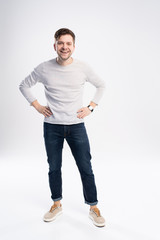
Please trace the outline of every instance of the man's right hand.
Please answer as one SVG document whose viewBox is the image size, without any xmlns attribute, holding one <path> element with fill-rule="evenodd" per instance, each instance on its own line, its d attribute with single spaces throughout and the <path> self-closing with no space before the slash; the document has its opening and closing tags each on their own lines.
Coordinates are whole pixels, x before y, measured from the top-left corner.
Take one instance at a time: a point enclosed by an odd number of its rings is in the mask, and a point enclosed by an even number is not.
<svg viewBox="0 0 160 240">
<path fill-rule="evenodd" d="M 49 107 L 40 105 L 36 99 L 35 101 L 30 104 L 38 111 L 38 112 L 42 114 L 46 117 L 50 117 L 52 114 L 52 113 Z"/>
</svg>

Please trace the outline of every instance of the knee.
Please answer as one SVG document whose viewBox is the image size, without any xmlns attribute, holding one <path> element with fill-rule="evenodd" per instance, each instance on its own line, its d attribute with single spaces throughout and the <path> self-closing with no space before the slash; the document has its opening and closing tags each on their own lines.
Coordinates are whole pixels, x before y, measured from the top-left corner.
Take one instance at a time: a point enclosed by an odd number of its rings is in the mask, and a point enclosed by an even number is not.
<svg viewBox="0 0 160 240">
<path fill-rule="evenodd" d="M 49 172 L 50 174 L 53 173 L 57 174 L 58 173 L 61 171 L 61 166 L 62 165 L 58 164 L 52 162 L 49 162 Z"/>
<path fill-rule="evenodd" d="M 79 166 L 79 170 L 81 175 L 84 176 L 92 176 L 93 175 L 93 171 L 91 165 L 81 165 L 83 166 Z"/>
</svg>

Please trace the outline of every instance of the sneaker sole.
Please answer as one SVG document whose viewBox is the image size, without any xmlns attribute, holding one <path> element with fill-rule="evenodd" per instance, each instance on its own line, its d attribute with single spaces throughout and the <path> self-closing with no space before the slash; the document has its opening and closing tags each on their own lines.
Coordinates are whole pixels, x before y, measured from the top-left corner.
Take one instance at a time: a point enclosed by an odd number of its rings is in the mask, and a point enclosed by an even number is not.
<svg viewBox="0 0 160 240">
<path fill-rule="evenodd" d="M 46 222 L 50 222 L 54 220 L 61 215 L 62 215 L 62 211 L 58 213 L 54 216 L 55 217 L 48 219 L 44 218 L 42 219 Z"/>
<path fill-rule="evenodd" d="M 93 217 L 89 215 L 90 220 L 91 219 L 95 226 L 100 227 L 104 227 L 105 226 L 105 222 L 103 223 L 97 223 L 95 222 Z"/>
</svg>

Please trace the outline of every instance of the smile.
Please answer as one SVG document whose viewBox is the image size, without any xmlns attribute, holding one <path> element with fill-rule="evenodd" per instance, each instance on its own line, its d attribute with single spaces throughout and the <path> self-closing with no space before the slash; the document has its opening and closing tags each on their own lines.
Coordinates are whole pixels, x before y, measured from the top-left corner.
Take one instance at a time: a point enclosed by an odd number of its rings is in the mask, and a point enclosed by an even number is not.
<svg viewBox="0 0 160 240">
<path fill-rule="evenodd" d="M 61 51 L 61 53 L 66 54 L 70 52 L 65 52 Z"/>
</svg>

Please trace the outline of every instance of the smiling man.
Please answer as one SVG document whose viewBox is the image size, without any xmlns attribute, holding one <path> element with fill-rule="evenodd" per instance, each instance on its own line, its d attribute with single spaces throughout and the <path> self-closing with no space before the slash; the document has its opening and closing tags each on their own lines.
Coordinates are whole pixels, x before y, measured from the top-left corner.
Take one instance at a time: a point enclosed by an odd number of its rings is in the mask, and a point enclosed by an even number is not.
<svg viewBox="0 0 160 240">
<path fill-rule="evenodd" d="M 59 39 L 54 45 L 55 52 L 56 50 L 58 55 L 58 60 L 60 64 L 64 65 L 64 64 L 66 65 L 71 63 L 72 61 L 72 60 L 71 56 L 75 48 L 75 42 L 74 44 L 72 36 L 67 34 L 68 35 L 62 35 Z"/>
<path fill-rule="evenodd" d="M 49 183 L 53 204 L 48 212 L 44 215 L 43 220 L 47 222 L 55 220 L 62 212 L 62 206 L 61 202 L 62 196 L 62 178 L 61 174 L 62 158 L 62 152 L 64 140 L 66 140 L 70 148 L 78 168 L 82 180 L 84 200 L 90 207 L 89 216 L 95 225 L 100 227 L 105 226 L 105 220 L 102 216 L 97 206 L 98 202 L 97 197 L 97 192 L 94 175 L 92 168 L 91 161 L 90 146 L 88 137 L 84 122 L 84 118 L 93 112 L 94 109 L 98 104 L 103 94 L 105 88 L 105 84 L 86 63 L 71 57 L 75 48 L 75 34 L 70 30 L 66 28 L 60 28 L 54 35 L 55 39 L 54 48 L 57 54 L 57 57 L 39 64 L 21 83 L 19 87 L 21 92 L 30 104 L 32 106 L 40 113 L 44 115 L 44 138 L 48 164 L 49 164 Z M 32 94 L 30 88 L 38 82 L 43 83 L 45 90 L 45 94 L 47 102 L 47 106 L 42 106 Z M 96 90 L 95 94 L 87 107 L 83 107 L 83 89 L 86 82 L 89 82 L 95 86 Z"/>
</svg>

